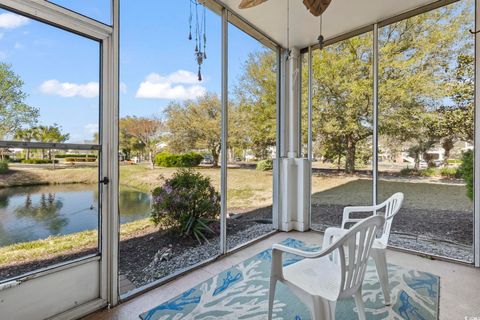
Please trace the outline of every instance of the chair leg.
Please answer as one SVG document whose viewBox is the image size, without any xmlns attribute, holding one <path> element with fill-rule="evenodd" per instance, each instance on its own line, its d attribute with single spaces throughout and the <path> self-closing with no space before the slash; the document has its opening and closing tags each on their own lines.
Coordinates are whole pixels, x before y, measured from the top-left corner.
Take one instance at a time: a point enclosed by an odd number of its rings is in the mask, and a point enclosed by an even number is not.
<svg viewBox="0 0 480 320">
<path fill-rule="evenodd" d="M 364 304 L 362 296 L 362 292 L 360 288 L 354 295 L 355 304 L 356 304 L 358 312 L 358 319 L 361 320 L 366 320 L 366 317 L 364 308 Z"/>
<path fill-rule="evenodd" d="M 318 297 L 312 297 L 311 310 L 312 316 L 312 320 L 326 320 L 333 319 L 335 318 L 331 318 L 331 308 L 328 301 L 322 298 L 317 296 Z"/>
<path fill-rule="evenodd" d="M 328 301 L 330 313 L 330 318 L 331 320 L 335 320 L 336 318 L 336 301 Z"/>
<path fill-rule="evenodd" d="M 384 302 L 388 307 L 391 303 L 388 274 L 388 268 L 386 258 L 386 250 L 380 249 L 371 249 L 371 255 L 375 262 L 377 272 L 384 297 Z"/>
<path fill-rule="evenodd" d="M 271 277 L 270 280 L 269 298 L 268 307 L 268 320 L 272 320 L 273 307 L 275 295 L 275 291 L 276 287 L 277 279 L 273 277 Z"/>
</svg>

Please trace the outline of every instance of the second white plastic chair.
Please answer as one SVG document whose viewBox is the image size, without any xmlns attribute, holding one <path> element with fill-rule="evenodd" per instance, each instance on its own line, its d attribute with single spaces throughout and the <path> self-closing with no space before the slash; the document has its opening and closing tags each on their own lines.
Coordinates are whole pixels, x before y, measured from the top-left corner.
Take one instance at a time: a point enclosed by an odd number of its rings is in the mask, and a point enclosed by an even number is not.
<svg viewBox="0 0 480 320">
<path fill-rule="evenodd" d="M 381 204 L 374 206 L 368 206 L 346 207 L 344 208 L 341 228 L 328 228 L 330 229 L 334 229 L 337 234 L 341 234 L 347 232 L 346 228 L 348 224 L 357 223 L 362 221 L 365 219 L 354 218 L 350 217 L 352 213 L 365 213 L 370 212 L 374 215 L 382 215 L 385 219 L 385 223 L 383 227 L 381 235 L 374 241 L 370 255 L 374 259 L 377 272 L 384 296 L 385 305 L 390 305 L 391 301 L 389 288 L 388 271 L 386 256 L 386 251 L 394 216 L 399 212 L 404 199 L 404 194 L 399 192 L 393 195 Z"/>
</svg>

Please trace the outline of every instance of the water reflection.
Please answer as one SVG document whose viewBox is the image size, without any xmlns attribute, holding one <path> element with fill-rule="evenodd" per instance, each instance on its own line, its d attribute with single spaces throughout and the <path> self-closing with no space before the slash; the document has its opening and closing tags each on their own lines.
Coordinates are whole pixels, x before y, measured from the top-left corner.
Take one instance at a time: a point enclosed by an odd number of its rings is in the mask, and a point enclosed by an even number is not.
<svg viewBox="0 0 480 320">
<path fill-rule="evenodd" d="M 41 193 L 38 203 L 33 203 L 32 197 L 32 193 L 27 193 L 25 197 L 25 202 L 24 206 L 15 208 L 14 212 L 17 217 L 21 218 L 28 217 L 43 225 L 52 234 L 56 234 L 60 233 L 61 229 L 68 224 L 68 218 L 59 214 L 63 206 L 63 201 L 56 199 L 56 193 Z"/>
<path fill-rule="evenodd" d="M 98 229 L 99 222 L 98 207 L 98 189 L 96 185 L 79 185 L 37 186 L 0 189 L 0 246 L 46 238 L 55 235 L 64 235 L 85 230 Z M 150 210 L 150 195 L 136 190 L 122 187 L 120 191 L 120 201 L 121 223 L 129 222 L 148 217 Z"/>
</svg>

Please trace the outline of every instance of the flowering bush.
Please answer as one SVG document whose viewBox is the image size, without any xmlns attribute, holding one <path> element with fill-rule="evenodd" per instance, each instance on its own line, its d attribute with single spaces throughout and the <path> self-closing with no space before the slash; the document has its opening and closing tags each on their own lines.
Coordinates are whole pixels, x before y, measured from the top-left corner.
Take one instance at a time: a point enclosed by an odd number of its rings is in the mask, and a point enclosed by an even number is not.
<svg viewBox="0 0 480 320">
<path fill-rule="evenodd" d="M 191 169 L 179 169 L 170 179 L 166 179 L 163 186 L 157 188 L 153 191 L 153 195 L 151 219 L 157 225 L 161 224 L 167 227 L 178 228 L 181 234 L 187 236 L 194 236 L 200 243 L 202 239 L 209 242 L 205 236 L 206 232 L 215 233 L 209 226 L 212 221 L 219 216 L 220 210 L 220 195 L 212 185 L 210 179 Z"/>
</svg>

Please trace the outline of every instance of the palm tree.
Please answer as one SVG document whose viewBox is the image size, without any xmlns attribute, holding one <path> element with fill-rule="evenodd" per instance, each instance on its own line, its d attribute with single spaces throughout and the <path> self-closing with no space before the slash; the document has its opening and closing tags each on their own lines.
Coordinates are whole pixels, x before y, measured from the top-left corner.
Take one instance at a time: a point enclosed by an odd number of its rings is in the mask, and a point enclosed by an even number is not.
<svg viewBox="0 0 480 320">
<path fill-rule="evenodd" d="M 19 129 L 15 132 L 14 139 L 27 142 L 31 142 L 31 141 L 36 139 L 37 134 L 35 128 L 30 128 L 26 129 Z M 26 150 L 26 159 L 28 160 L 30 157 L 30 150 L 28 147 Z"/>
<path fill-rule="evenodd" d="M 43 126 L 43 125 L 36 127 L 36 135 L 35 140 L 42 142 L 59 143 L 64 142 L 69 139 L 69 133 L 65 134 L 61 132 L 61 128 L 58 124 L 54 124 L 51 126 Z M 42 159 L 46 158 L 45 157 L 45 149 L 42 149 Z M 51 158 L 51 151 L 49 148 L 48 153 L 49 160 Z"/>
</svg>

